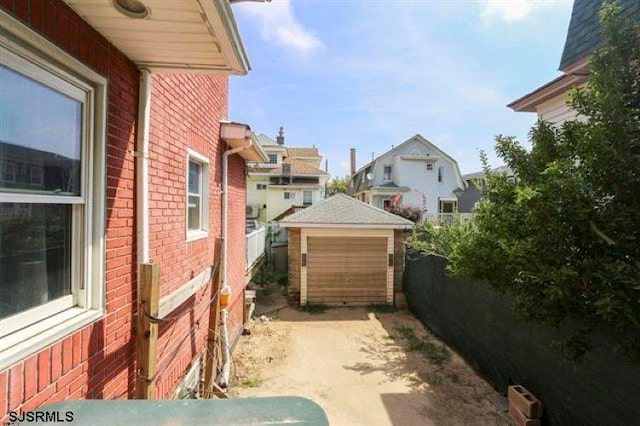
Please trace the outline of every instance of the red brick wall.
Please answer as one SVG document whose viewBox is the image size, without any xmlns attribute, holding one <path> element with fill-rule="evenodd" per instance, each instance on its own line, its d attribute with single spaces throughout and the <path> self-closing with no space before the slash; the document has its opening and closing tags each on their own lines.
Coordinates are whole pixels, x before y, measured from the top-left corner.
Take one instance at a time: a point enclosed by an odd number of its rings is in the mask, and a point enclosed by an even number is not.
<svg viewBox="0 0 640 426">
<path fill-rule="evenodd" d="M 227 118 L 228 102 L 228 78 L 219 76 L 189 75 L 155 75 L 153 79 L 150 136 L 150 257 L 160 263 L 161 297 L 170 294 L 214 263 L 214 246 L 216 238 L 221 237 L 222 207 L 222 155 L 227 146 L 219 140 L 220 120 Z M 210 296 L 208 288 L 204 294 L 198 294 L 170 315 L 176 320 L 161 324 L 158 351 L 159 374 L 158 379 L 158 396 L 170 396 L 179 377 L 185 372 L 193 358 L 201 353 L 205 344 L 208 327 L 207 309 Z M 229 251 L 228 278 L 233 290 L 232 300 L 240 300 L 244 286 L 245 256 L 244 226 L 245 204 L 245 174 L 243 161 L 237 154 L 229 158 Z M 209 159 L 209 238 L 186 242 L 186 196 L 187 148 L 195 151 Z M 235 303 L 230 316 L 235 320 L 230 334 L 238 330 L 242 321 L 242 303 Z M 184 339 L 184 343 L 176 353 L 175 343 Z"/>
<path fill-rule="evenodd" d="M 0 0 L 0 7 L 14 16 L 108 79 L 107 146 L 106 291 L 106 317 L 65 338 L 42 351 L 0 373 L 0 420 L 6 421 L 10 410 L 23 411 L 66 399 L 99 398 L 110 399 L 131 397 L 135 386 L 135 294 L 136 290 L 134 152 L 139 74 L 134 64 L 60 0 Z M 212 263 L 214 238 L 220 235 L 220 218 L 221 156 L 224 145 L 218 140 L 219 120 L 227 116 L 227 78 L 198 76 L 155 76 L 153 81 L 150 168 L 151 258 L 161 264 L 161 295 L 167 295 Z M 158 353 L 158 397 L 169 396 L 195 356 L 205 345 L 208 315 L 203 315 L 198 327 L 195 321 L 207 307 L 210 296 L 207 288 L 203 294 L 197 294 L 171 314 L 181 316 L 169 324 L 162 324 Z M 210 159 L 210 231 L 208 239 L 190 243 L 185 242 L 185 207 L 186 147 L 191 147 Z M 231 235 L 229 256 L 230 260 L 229 275 L 237 302 L 241 301 L 244 273 L 244 164 L 238 157 L 230 160 Z M 242 303 L 236 303 L 232 310 L 235 332 L 240 324 Z M 185 332 L 195 330 L 182 345 L 178 346 Z"/>
<path fill-rule="evenodd" d="M 41 405 L 68 399 L 95 398 L 127 398 L 134 388 L 134 350 L 133 323 L 135 282 L 134 173 L 134 161 L 133 154 L 137 111 L 138 73 L 135 65 L 61 1 L 43 0 L 0 1 L 1 7 L 75 57 L 107 78 L 108 84 L 106 257 L 106 318 L 84 328 L 25 360 L 0 373 L 0 419 L 7 420 L 9 410 L 31 410 Z"/>
</svg>

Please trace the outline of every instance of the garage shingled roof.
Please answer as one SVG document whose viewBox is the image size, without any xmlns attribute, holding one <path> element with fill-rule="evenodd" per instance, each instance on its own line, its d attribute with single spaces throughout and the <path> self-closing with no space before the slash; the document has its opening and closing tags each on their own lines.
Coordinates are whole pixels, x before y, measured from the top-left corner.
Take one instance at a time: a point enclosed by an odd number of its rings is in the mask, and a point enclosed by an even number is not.
<svg viewBox="0 0 640 426">
<path fill-rule="evenodd" d="M 280 221 L 280 225 L 286 227 L 294 227 L 298 225 L 352 225 L 355 227 L 365 227 L 370 226 L 396 228 L 403 228 L 407 229 L 413 227 L 414 223 L 406 219 L 360 201 L 343 194 L 337 194 L 305 209 L 295 213 Z"/>
</svg>

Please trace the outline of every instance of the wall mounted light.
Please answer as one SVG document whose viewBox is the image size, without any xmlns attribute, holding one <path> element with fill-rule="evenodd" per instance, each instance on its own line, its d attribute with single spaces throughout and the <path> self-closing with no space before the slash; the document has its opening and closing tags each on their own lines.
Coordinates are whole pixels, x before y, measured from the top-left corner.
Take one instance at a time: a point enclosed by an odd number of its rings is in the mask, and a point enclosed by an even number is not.
<svg viewBox="0 0 640 426">
<path fill-rule="evenodd" d="M 144 5 L 141 1 L 137 0 L 113 0 L 113 4 L 118 11 L 128 17 L 138 19 L 142 19 L 146 18 L 150 15 L 150 11 L 148 7 Z"/>
</svg>

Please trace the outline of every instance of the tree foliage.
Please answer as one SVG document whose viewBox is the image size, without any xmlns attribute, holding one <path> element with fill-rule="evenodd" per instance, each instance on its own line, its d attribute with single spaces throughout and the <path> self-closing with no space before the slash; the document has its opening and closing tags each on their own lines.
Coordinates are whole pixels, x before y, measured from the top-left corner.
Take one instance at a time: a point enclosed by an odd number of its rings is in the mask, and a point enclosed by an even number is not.
<svg viewBox="0 0 640 426">
<path fill-rule="evenodd" d="M 472 222 L 463 220 L 459 217 L 454 217 L 453 221 L 449 224 L 436 226 L 428 220 L 426 220 L 416 225 L 407 239 L 407 245 L 413 250 L 446 258 L 450 258 L 455 246 L 461 241 L 467 238 L 472 229 Z"/>
<path fill-rule="evenodd" d="M 589 349 L 591 332 L 598 328 L 614 335 L 620 348 L 629 356 L 640 360 L 640 206 L 640 28 L 621 18 L 617 6 L 606 4 L 599 13 L 604 43 L 591 57 L 591 72 L 586 89 L 571 92 L 572 106 L 585 119 L 564 123 L 560 129 L 540 121 L 530 132 L 531 150 L 526 150 L 514 137 L 496 137 L 496 153 L 515 173 L 518 181 L 510 183 L 504 175 L 491 172 L 483 158 L 488 181 L 485 197 L 477 209 L 472 232 L 453 248 L 449 267 L 454 274 L 474 279 L 484 279 L 495 288 L 513 293 L 515 312 L 523 319 L 559 326 L 571 318 L 583 325 L 564 345 L 576 359 Z"/>
<path fill-rule="evenodd" d="M 348 175 L 344 177 L 335 177 L 329 181 L 328 188 L 328 195 L 331 196 L 340 193 L 347 193 L 349 181 L 350 179 Z"/>
</svg>

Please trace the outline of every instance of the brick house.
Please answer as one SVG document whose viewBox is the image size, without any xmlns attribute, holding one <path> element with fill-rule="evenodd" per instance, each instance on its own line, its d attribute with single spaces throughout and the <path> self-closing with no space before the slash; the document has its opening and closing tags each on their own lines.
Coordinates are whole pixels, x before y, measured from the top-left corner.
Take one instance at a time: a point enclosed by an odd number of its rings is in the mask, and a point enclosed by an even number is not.
<svg viewBox="0 0 640 426">
<path fill-rule="evenodd" d="M 0 263 L 0 419 L 7 421 L 9 411 L 24 411 L 67 399 L 116 399 L 133 397 L 137 377 L 136 354 L 136 319 L 139 264 L 153 262 L 160 266 L 159 299 L 175 301 L 166 320 L 159 323 L 157 354 L 156 398 L 169 398 L 206 346 L 211 292 L 210 280 L 216 240 L 226 234 L 225 283 L 231 288 L 227 328 L 231 343 L 242 329 L 245 273 L 245 161 L 266 161 L 248 126 L 228 121 L 228 75 L 245 75 L 249 66 L 228 0 L 188 0 L 167 4 L 162 1 L 0 0 Z"/>
</svg>

